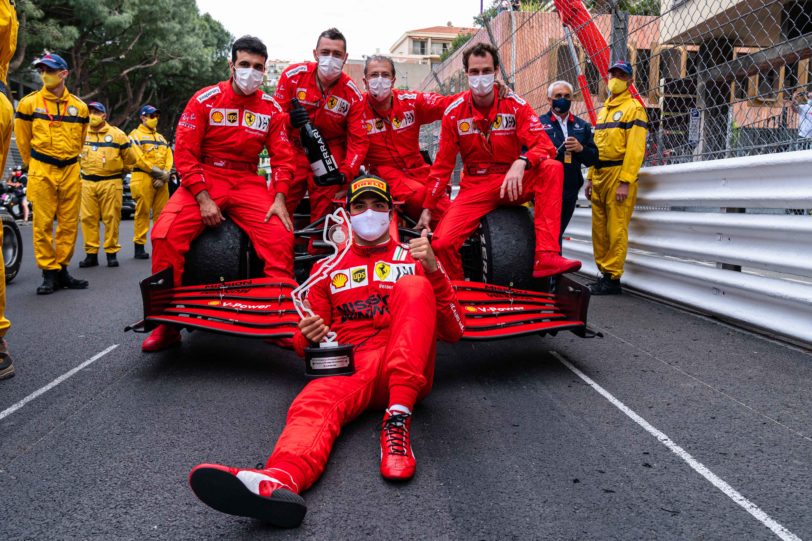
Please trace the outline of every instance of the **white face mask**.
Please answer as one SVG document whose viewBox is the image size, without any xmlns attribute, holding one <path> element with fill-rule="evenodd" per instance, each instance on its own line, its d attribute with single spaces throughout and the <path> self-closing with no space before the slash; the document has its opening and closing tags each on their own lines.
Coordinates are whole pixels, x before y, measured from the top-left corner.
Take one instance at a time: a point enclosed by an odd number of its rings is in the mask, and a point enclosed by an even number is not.
<svg viewBox="0 0 812 541">
<path fill-rule="evenodd" d="M 489 94 L 493 91 L 495 76 L 494 74 L 484 74 L 486 75 L 470 76 L 468 77 L 469 85 L 473 93 L 478 96 L 485 96 Z"/>
<path fill-rule="evenodd" d="M 253 94 L 258 89 L 262 83 L 265 75 L 261 72 L 252 68 L 235 68 L 235 72 L 234 79 L 237 86 L 244 94 L 249 95 Z"/>
<path fill-rule="evenodd" d="M 381 238 L 386 232 L 389 227 L 390 221 L 389 212 L 380 212 L 369 209 L 360 214 L 350 216 L 350 220 L 353 232 L 366 241 L 371 242 Z"/>
<path fill-rule="evenodd" d="M 387 99 L 391 94 L 391 90 L 393 81 L 386 77 L 378 76 L 380 77 L 375 77 L 368 80 L 368 88 L 371 95 L 380 100 Z"/>
<path fill-rule="evenodd" d="M 321 76 L 329 81 L 331 81 L 337 78 L 341 72 L 343 67 L 343 59 L 331 56 L 320 56 L 318 60 L 318 71 Z"/>
</svg>

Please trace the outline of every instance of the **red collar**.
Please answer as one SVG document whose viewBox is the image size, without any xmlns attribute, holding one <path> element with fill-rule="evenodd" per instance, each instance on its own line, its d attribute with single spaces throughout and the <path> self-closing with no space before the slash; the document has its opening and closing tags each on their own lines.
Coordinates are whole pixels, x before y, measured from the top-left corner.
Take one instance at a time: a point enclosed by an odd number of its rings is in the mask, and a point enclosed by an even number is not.
<svg viewBox="0 0 812 541">
<path fill-rule="evenodd" d="M 558 122 L 559 118 L 551 109 L 549 113 L 549 114 L 552 121 L 554 122 Z M 574 115 L 570 112 L 567 117 L 567 121 L 570 122 L 574 122 Z"/>
<path fill-rule="evenodd" d="M 352 244 L 351 249 L 354 254 L 363 257 L 368 257 L 374 254 L 380 254 L 388 251 L 394 242 L 391 237 L 388 242 L 376 245 L 368 246 L 362 246 L 354 242 Z"/>
</svg>

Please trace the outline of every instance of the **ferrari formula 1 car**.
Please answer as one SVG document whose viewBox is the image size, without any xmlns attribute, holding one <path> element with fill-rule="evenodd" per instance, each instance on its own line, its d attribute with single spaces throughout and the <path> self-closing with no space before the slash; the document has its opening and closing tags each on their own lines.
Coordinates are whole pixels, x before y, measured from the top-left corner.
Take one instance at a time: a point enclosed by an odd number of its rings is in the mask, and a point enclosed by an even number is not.
<svg viewBox="0 0 812 541">
<path fill-rule="evenodd" d="M 159 272 L 141 282 L 144 318 L 130 328 L 138 332 L 148 332 L 161 322 L 187 328 L 260 339 L 291 337 L 296 330 L 299 319 L 291 294 L 296 285 L 262 277 L 262 265 L 252 248 L 246 234 L 231 221 L 227 220 L 216 229 L 208 229 L 194 241 L 186 258 L 183 286 L 174 287 L 171 268 Z M 463 339 L 490 340 L 532 334 L 554 334 L 567 329 L 580 336 L 587 335 L 586 321 L 589 299 L 589 289 L 567 276 L 556 277 L 552 291 L 547 291 L 550 280 L 538 281 L 531 278 L 534 252 L 532 211 L 524 206 L 500 208 L 483 218 L 481 225 L 461 249 L 466 280 L 453 283 L 466 315 L 466 329 Z M 308 225 L 305 208 L 295 216 L 296 230 L 295 273 L 299 283 L 308 277 L 313 262 L 328 255 L 324 234 L 324 218 Z M 415 223 L 398 213 L 398 220 L 393 220 L 392 232 L 405 242 L 419 235 L 411 226 Z"/>
</svg>

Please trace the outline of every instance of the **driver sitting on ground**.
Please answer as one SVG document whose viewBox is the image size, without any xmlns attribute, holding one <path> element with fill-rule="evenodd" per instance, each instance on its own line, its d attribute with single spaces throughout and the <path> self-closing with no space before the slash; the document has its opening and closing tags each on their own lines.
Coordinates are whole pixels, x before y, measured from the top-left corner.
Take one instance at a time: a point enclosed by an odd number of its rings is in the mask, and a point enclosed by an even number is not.
<svg viewBox="0 0 812 541">
<path fill-rule="evenodd" d="M 410 441 L 411 413 L 416 402 L 428 394 L 432 385 L 437 337 L 450 343 L 460 339 L 464 329 L 461 309 L 449 279 L 436 260 L 426 233 L 405 246 L 389 236 L 393 210 L 389 186 L 378 177 L 364 176 L 351 183 L 346 200 L 353 231 L 352 246 L 322 280 L 314 283 L 306 298 L 315 316 L 303 318 L 294 339 L 295 350 L 302 356 L 306 347 L 320 342 L 333 330 L 340 344 L 354 344 L 354 375 L 320 377 L 306 386 L 290 406 L 285 427 L 264 469 L 244 469 L 204 463 L 191 470 L 190 483 L 194 492 L 203 502 L 221 512 L 256 518 L 283 527 L 299 526 L 307 509 L 301 496 L 321 475 L 341 427 L 370 407 L 386 407 L 380 439 L 382 477 L 392 480 L 407 480 L 414 475 L 416 464 Z M 313 274 L 320 272 L 322 262 L 314 267 Z"/>
</svg>

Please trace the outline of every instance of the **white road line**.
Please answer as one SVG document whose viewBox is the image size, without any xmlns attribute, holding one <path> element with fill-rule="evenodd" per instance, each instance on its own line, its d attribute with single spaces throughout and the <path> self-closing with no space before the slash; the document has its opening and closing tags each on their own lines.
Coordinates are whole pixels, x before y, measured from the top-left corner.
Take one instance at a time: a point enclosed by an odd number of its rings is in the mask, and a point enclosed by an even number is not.
<svg viewBox="0 0 812 541">
<path fill-rule="evenodd" d="M 773 519 L 757 506 L 698 461 L 682 448 L 675 443 L 665 434 L 654 427 L 573 365 L 558 352 L 550 351 L 552 355 L 616 407 L 683 460 L 693 469 L 759 521 L 781 539 L 785 541 L 801 541 L 801 539 Z"/>
<path fill-rule="evenodd" d="M 43 387 L 37 390 L 10 407 L 0 412 L 0 421 L 15 412 L 33 400 L 60 384 L 74 375 L 78 372 L 95 362 L 103 356 L 117 348 L 119 344 L 115 344 L 98 353 L 78 366 L 65 373 Z"/>
</svg>

